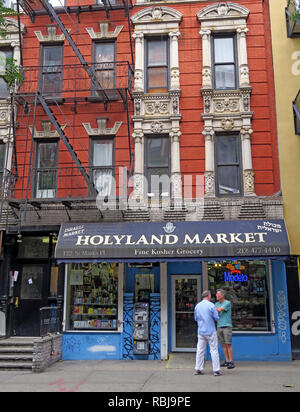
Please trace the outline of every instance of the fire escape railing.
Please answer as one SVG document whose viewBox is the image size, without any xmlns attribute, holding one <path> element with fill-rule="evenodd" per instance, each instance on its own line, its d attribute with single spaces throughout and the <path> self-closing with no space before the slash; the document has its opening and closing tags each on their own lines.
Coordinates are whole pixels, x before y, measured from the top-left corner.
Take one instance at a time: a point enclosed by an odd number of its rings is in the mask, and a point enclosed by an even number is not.
<svg viewBox="0 0 300 412">
<path fill-rule="evenodd" d="M 94 5 L 90 0 L 80 0 L 81 5 L 76 5 L 64 6 L 64 0 L 61 0 L 55 8 L 54 6 L 56 14 L 64 14 L 66 10 L 70 13 L 74 13 L 78 15 L 80 13 L 95 11 L 105 11 L 108 19 L 112 10 L 124 10 L 126 14 L 129 9 L 133 8 L 133 4 L 132 0 L 98 0 L 94 1 Z M 43 0 L 19 0 L 21 6 L 25 12 L 25 13 L 29 15 L 33 23 L 36 16 L 48 14 L 47 6 L 46 8 Z"/>
<path fill-rule="evenodd" d="M 129 28 L 131 59 L 133 65 L 133 57 L 129 9 L 133 7 L 132 0 L 102 0 L 93 5 L 89 4 L 90 0 L 83 0 L 80 6 L 54 8 L 48 0 L 17 0 L 18 4 L 30 17 L 33 23 L 37 16 L 48 14 L 51 20 L 56 22 L 78 59 L 80 64 L 45 67 L 41 66 L 22 67 L 24 75 L 24 82 L 13 95 L 17 103 L 23 105 L 23 112 L 28 114 L 26 145 L 30 150 L 29 165 L 24 163 L 22 172 L 10 177 L 9 188 L 4 198 L 4 191 L 1 198 L 5 199 L 14 211 L 21 210 L 20 204 L 25 202 L 24 217 L 26 221 L 26 210 L 29 203 L 39 208 L 41 200 L 61 200 L 63 204 L 69 199 L 94 198 L 98 193 L 99 188 L 95 183 L 95 175 L 90 166 L 89 154 L 87 164 L 82 162 L 60 124 L 56 113 L 60 113 L 65 118 L 59 105 L 68 102 L 84 102 L 88 101 L 103 102 L 106 111 L 108 103 L 118 100 L 123 100 L 125 110 L 127 114 L 130 166 L 131 174 L 133 157 L 131 149 L 129 118 L 129 101 L 132 97 L 134 69 L 128 62 L 101 62 L 93 63 L 87 62 L 58 15 L 76 13 L 78 20 L 80 13 L 105 10 L 108 19 L 111 10 L 117 10 L 124 9 L 128 20 Z M 34 140 L 36 117 L 41 115 L 37 106 L 41 106 L 54 127 L 58 135 L 71 155 L 72 163 L 66 168 L 58 166 L 56 170 L 45 170 L 41 171 L 33 168 L 34 162 Z M 18 124 L 13 122 L 12 126 L 15 141 Z M 51 105 L 57 106 L 55 111 L 51 109 Z M 32 122 L 29 126 L 29 120 L 32 115 Z M 27 140 L 30 134 L 31 143 Z M 77 105 L 73 107 L 75 114 Z"/>
<path fill-rule="evenodd" d="M 96 167 L 86 164 L 82 164 L 86 172 L 90 174 L 94 187 L 89 186 L 80 172 L 78 167 L 70 165 L 66 166 L 61 165 L 51 168 L 37 168 L 35 167 L 31 169 L 29 190 L 28 197 L 29 201 L 36 201 L 43 202 L 69 200 L 92 200 L 94 201 L 99 191 L 109 195 L 114 186 L 111 180 L 118 171 L 116 167 Z M 25 197 L 27 188 L 23 186 L 19 180 L 18 184 L 12 175 L 10 180 L 13 184 L 7 192 L 7 200 L 18 202 Z"/>
<path fill-rule="evenodd" d="M 89 64 L 103 90 L 105 90 L 105 95 L 94 86 L 87 72 L 81 64 L 48 66 L 28 66 L 24 67 L 24 82 L 17 91 L 16 96 L 22 96 L 25 100 L 27 96 L 34 96 L 37 90 L 47 101 L 55 100 L 59 102 L 76 101 L 106 101 L 106 96 L 111 101 L 123 99 L 130 98 L 133 86 L 133 69 L 128 62 L 116 62 L 94 63 Z"/>
</svg>

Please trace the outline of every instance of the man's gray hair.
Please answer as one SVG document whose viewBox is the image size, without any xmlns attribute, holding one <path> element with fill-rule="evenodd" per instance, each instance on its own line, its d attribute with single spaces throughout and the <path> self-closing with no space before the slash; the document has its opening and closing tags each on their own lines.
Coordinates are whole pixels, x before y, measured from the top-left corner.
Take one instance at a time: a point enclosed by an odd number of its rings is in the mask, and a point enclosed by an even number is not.
<svg viewBox="0 0 300 412">
<path fill-rule="evenodd" d="M 226 291 L 225 291 L 222 289 L 218 289 L 217 292 L 218 294 L 218 292 L 222 294 L 224 297 L 226 295 Z"/>
<path fill-rule="evenodd" d="M 211 296 L 211 292 L 207 290 L 203 292 L 202 295 L 202 299 L 206 298 L 210 296 Z"/>
</svg>

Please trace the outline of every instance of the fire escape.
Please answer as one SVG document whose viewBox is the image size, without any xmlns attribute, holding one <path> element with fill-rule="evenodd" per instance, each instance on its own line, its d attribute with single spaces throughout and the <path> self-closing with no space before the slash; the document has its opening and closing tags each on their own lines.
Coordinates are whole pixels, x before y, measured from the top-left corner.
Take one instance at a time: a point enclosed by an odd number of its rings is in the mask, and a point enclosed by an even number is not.
<svg viewBox="0 0 300 412">
<path fill-rule="evenodd" d="M 129 104 L 132 99 L 133 69 L 133 52 L 129 12 L 132 7 L 132 0 L 103 0 L 97 4 L 53 7 L 48 0 L 18 0 L 18 4 L 30 18 L 33 23 L 41 16 L 48 15 L 52 23 L 56 24 L 73 50 L 78 64 L 55 66 L 55 73 L 60 79 L 59 85 L 53 82 L 48 68 L 40 66 L 22 66 L 24 81 L 12 94 L 11 101 L 12 112 L 10 132 L 13 136 L 13 160 L 10 170 L 5 170 L 3 181 L 1 209 L 1 229 L 15 233 L 20 231 L 21 226 L 26 220 L 29 211 L 40 218 L 40 212 L 50 204 L 62 207 L 71 221 L 70 212 L 73 208 L 78 209 L 88 205 L 89 201 L 94 203 L 98 192 L 92 170 L 89 149 L 81 145 L 80 138 L 66 113 L 72 111 L 74 119 L 81 107 L 93 102 L 103 105 L 104 112 L 106 112 L 110 103 L 122 101 L 127 120 L 129 175 L 131 174 L 133 157 L 131 146 Z M 62 15 L 69 17 L 70 22 L 74 22 L 73 17 L 79 22 L 81 13 L 104 12 L 109 20 L 115 10 L 124 10 L 128 25 L 131 62 L 127 61 L 117 61 L 104 65 L 93 62 L 87 62 L 82 52 L 77 45 L 60 17 Z M 36 127 L 37 119 L 43 116 L 48 120 L 41 120 L 49 134 L 54 133 L 64 146 L 64 150 L 68 157 L 64 166 L 59 165 L 55 170 L 50 168 L 41 175 L 35 166 L 34 142 L 39 132 Z M 33 188 L 37 180 L 56 181 L 55 193 L 38 197 Z M 101 72 L 103 68 L 114 73 L 112 82 L 102 82 Z M 69 138 L 65 130 L 67 125 L 69 131 Z M 77 153 L 79 143 L 81 154 Z M 104 216 L 100 209 L 100 218 Z M 14 108 L 19 112 L 17 117 Z M 16 140 L 24 142 L 16 144 Z M 73 133 L 70 139 L 70 129 Z M 86 161 L 82 160 L 84 154 Z M 76 141 L 77 150 L 74 147 Z"/>
</svg>

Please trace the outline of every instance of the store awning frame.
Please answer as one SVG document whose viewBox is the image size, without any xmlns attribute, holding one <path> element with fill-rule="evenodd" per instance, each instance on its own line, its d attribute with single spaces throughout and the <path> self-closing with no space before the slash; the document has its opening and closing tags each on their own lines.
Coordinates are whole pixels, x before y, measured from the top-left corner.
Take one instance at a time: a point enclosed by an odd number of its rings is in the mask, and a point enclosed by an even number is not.
<svg viewBox="0 0 300 412">
<path fill-rule="evenodd" d="M 134 263 L 157 262 L 194 261 L 224 260 L 228 258 L 245 259 L 286 259 L 290 252 L 289 242 L 284 220 L 252 220 L 254 221 L 182 222 L 134 222 L 65 224 L 61 226 L 55 253 L 55 257 L 59 263 L 82 262 L 123 262 Z"/>
</svg>

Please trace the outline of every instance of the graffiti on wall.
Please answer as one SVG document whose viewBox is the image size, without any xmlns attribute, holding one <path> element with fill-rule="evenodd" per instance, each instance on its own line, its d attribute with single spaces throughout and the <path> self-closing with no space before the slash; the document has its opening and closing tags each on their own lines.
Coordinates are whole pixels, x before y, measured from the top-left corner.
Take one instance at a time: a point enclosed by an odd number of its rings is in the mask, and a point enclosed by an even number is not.
<svg viewBox="0 0 300 412">
<path fill-rule="evenodd" d="M 279 290 L 277 294 L 276 304 L 277 310 L 277 320 L 279 332 L 279 337 L 281 342 L 284 344 L 288 342 L 288 304 L 286 296 L 283 290 Z"/>
</svg>

